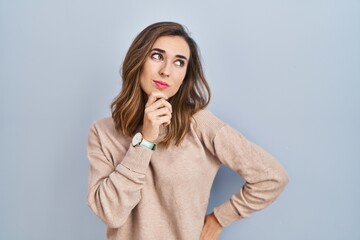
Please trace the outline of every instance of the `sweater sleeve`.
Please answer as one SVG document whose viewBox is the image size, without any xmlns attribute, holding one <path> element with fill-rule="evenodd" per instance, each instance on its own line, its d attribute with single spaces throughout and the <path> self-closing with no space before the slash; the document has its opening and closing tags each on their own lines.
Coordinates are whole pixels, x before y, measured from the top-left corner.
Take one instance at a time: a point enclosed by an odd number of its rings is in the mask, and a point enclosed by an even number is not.
<svg viewBox="0 0 360 240">
<path fill-rule="evenodd" d="M 113 161 L 105 156 L 100 138 L 95 123 L 90 127 L 87 148 L 87 156 L 90 164 L 88 184 L 88 204 L 92 211 L 111 228 L 117 228 L 124 224 L 133 209 L 139 202 L 141 198 L 141 190 L 145 183 L 145 174 L 149 164 L 151 156 L 153 151 L 140 147 L 133 147 L 131 144 L 124 157 L 118 165 L 114 166 Z"/>
<path fill-rule="evenodd" d="M 276 159 L 260 147 L 246 139 L 242 134 L 225 124 L 217 132 L 212 141 L 214 154 L 221 162 L 235 171 L 246 181 L 239 192 L 234 194 L 230 199 L 214 209 L 214 213 L 220 224 L 224 227 L 229 225 L 236 220 L 247 217 L 252 213 L 256 211 L 264 208 L 274 201 L 283 190 L 288 181 L 288 177 L 284 169 Z"/>
</svg>

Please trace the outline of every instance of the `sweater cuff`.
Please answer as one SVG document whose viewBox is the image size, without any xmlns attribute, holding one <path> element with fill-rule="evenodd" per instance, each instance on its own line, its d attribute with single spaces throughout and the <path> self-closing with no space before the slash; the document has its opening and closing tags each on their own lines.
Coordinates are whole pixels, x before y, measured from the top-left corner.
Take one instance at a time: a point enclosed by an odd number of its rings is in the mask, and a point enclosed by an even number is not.
<svg viewBox="0 0 360 240">
<path fill-rule="evenodd" d="M 231 200 L 229 200 L 227 201 L 221 205 L 215 208 L 214 209 L 214 214 L 217 219 L 222 226 L 222 227 L 226 227 L 235 221 L 243 218 L 237 212 L 237 211 L 233 206 L 231 202 Z"/>
<path fill-rule="evenodd" d="M 123 160 L 120 164 L 129 169 L 132 171 L 145 174 L 150 162 L 153 151 L 149 149 L 144 147 L 138 146 L 134 147 L 131 143 L 130 146 Z"/>
</svg>

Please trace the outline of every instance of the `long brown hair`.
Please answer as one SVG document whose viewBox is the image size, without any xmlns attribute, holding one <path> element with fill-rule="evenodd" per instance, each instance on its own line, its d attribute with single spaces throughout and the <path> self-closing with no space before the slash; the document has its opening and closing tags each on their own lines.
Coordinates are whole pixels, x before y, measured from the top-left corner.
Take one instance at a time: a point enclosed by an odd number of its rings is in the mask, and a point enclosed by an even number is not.
<svg viewBox="0 0 360 240">
<path fill-rule="evenodd" d="M 133 41 L 125 57 L 122 67 L 122 89 L 119 95 L 115 98 L 111 104 L 112 117 L 114 121 L 116 130 L 127 136 L 133 136 L 141 125 L 143 121 L 145 105 L 147 100 L 146 95 L 140 86 L 139 78 L 142 67 L 153 45 L 158 38 L 162 36 L 182 36 L 189 46 L 190 50 L 190 56 L 184 80 L 177 93 L 169 99 L 173 111 L 170 125 L 167 126 L 167 132 L 165 137 L 162 142 L 166 147 L 172 142 L 179 145 L 190 128 L 191 117 L 198 111 L 205 108 L 209 103 L 211 95 L 209 86 L 204 75 L 199 52 L 196 42 L 191 38 L 183 26 L 177 23 L 171 22 L 159 22 L 146 27 Z"/>
</svg>

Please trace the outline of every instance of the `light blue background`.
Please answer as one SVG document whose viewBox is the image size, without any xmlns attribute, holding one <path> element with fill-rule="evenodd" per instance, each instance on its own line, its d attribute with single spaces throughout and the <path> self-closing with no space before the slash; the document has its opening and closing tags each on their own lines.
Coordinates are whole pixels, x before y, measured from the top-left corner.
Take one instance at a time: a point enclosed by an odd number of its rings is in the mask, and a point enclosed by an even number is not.
<svg viewBox="0 0 360 240">
<path fill-rule="evenodd" d="M 110 115 L 109 104 L 120 90 L 121 82 L 119 71 L 124 55 L 136 34 L 151 23 L 166 20 L 177 21 L 186 25 L 199 45 L 203 56 L 205 71 L 213 93 L 210 109 L 219 117 L 274 155 L 288 171 L 290 182 L 283 194 L 270 207 L 224 229 L 220 239 L 251 239 L 302 240 L 306 239 L 349 240 L 360 240 L 360 143 L 360 1 L 341 0 L 335 1 L 306 0 L 302 1 L 189 1 L 104 1 L 84 0 L 40 1 L 0 0 L 0 226 L 0 239 L 50 239 L 54 240 L 75 239 L 105 239 L 105 227 L 86 205 L 88 164 L 85 153 L 88 127 L 96 119 Z M 209 210 L 226 200 L 241 187 L 241 178 L 235 173 L 222 167 L 214 183 Z"/>
</svg>

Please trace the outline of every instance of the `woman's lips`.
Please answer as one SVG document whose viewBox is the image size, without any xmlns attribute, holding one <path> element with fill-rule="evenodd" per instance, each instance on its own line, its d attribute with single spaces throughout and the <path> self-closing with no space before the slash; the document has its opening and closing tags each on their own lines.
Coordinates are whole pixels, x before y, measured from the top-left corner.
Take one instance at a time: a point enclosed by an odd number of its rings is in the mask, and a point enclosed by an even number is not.
<svg viewBox="0 0 360 240">
<path fill-rule="evenodd" d="M 157 88 L 161 89 L 165 89 L 169 87 L 170 85 L 165 82 L 158 80 L 153 80 L 157 87 Z"/>
</svg>

